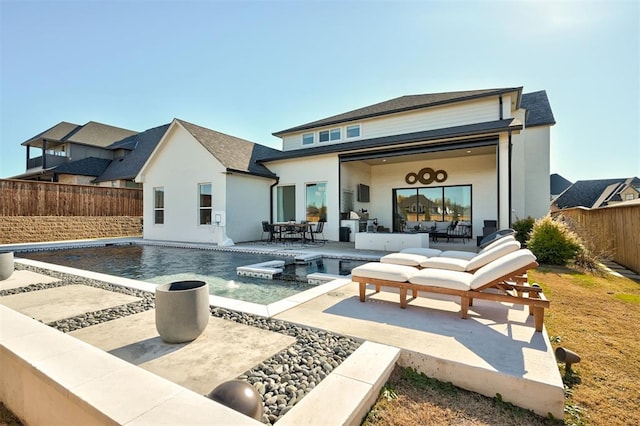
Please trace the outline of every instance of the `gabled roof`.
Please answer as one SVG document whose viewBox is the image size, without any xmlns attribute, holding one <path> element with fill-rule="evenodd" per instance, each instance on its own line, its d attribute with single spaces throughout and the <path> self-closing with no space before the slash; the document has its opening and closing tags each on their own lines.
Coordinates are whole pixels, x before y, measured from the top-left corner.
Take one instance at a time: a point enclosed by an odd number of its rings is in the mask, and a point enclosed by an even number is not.
<svg viewBox="0 0 640 426">
<path fill-rule="evenodd" d="M 560 209 L 580 206 L 590 208 L 595 208 L 603 206 L 628 185 L 635 187 L 640 186 L 640 179 L 635 177 L 631 178 L 606 179 L 577 181 L 555 199 L 554 204 Z"/>
<path fill-rule="evenodd" d="M 555 195 L 560 194 L 573 184 L 568 180 L 556 173 L 550 175 L 550 194 Z"/>
<path fill-rule="evenodd" d="M 521 108 L 526 109 L 525 122 L 525 127 L 532 127 L 546 125 L 554 125 L 556 122 L 545 90 L 540 91 L 524 94 L 522 95 Z"/>
<path fill-rule="evenodd" d="M 97 177 L 96 182 L 110 181 L 115 180 L 131 180 L 137 175 L 171 124 L 164 125 L 150 129 L 124 139 L 109 146 L 110 149 L 126 148 L 132 151 L 123 157 L 115 158 L 102 174 Z"/>
<path fill-rule="evenodd" d="M 518 92 L 520 98 L 522 87 L 505 88 L 462 91 L 428 94 L 403 96 L 333 116 L 298 126 L 277 132 L 273 133 L 274 136 L 279 136 L 288 133 L 323 126 L 352 121 L 428 107 L 469 100 L 483 97 L 496 96 L 506 93 L 513 92 Z"/>
<path fill-rule="evenodd" d="M 22 143 L 22 146 L 31 145 L 44 139 L 60 142 L 70 142 L 104 148 L 129 136 L 136 134 L 138 132 L 91 121 L 81 126 L 72 123 L 62 122 Z"/>
<path fill-rule="evenodd" d="M 174 120 L 186 130 L 229 171 L 233 171 L 271 178 L 275 178 L 277 176 L 263 165 L 258 163 L 257 159 L 269 156 L 281 152 L 274 149 L 239 138 L 199 126 L 179 119 Z"/>
<path fill-rule="evenodd" d="M 66 163 L 54 168 L 54 173 L 59 174 L 65 174 L 87 176 L 100 176 L 110 164 L 111 160 L 93 157 L 88 157 L 83 159 Z"/>
</svg>

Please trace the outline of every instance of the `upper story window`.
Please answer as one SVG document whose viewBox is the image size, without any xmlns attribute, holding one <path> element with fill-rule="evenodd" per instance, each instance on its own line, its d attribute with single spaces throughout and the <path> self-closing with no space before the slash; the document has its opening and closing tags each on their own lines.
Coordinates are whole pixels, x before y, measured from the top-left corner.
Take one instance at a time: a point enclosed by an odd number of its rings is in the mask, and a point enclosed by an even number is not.
<svg viewBox="0 0 640 426">
<path fill-rule="evenodd" d="M 303 139 L 302 141 L 303 145 L 309 145 L 314 143 L 314 133 L 306 133 L 308 134 L 303 134 Z"/>
<path fill-rule="evenodd" d="M 319 142 L 323 142 L 340 140 L 341 138 L 341 131 L 340 127 L 335 129 L 327 130 L 319 132 Z"/>
<path fill-rule="evenodd" d="M 211 225 L 212 213 L 212 186 L 210 182 L 205 184 L 199 184 L 199 225 Z"/>
<path fill-rule="evenodd" d="M 625 200 L 630 201 L 630 200 L 634 200 L 635 199 L 633 194 L 626 194 L 625 196 Z"/>
<path fill-rule="evenodd" d="M 360 124 L 356 125 L 346 126 L 346 137 L 348 138 L 352 138 L 359 137 L 360 135 Z"/>
<path fill-rule="evenodd" d="M 164 187 L 158 187 L 153 189 L 154 195 L 154 224 L 164 224 Z"/>
</svg>

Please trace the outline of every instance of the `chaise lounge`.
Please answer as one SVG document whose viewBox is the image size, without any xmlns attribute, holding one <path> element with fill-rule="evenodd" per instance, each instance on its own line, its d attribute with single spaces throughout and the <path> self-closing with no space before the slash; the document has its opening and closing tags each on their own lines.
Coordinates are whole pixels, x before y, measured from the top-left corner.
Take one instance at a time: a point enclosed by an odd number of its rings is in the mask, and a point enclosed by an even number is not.
<svg viewBox="0 0 640 426">
<path fill-rule="evenodd" d="M 407 308 L 407 291 L 411 290 L 413 298 L 417 298 L 419 292 L 446 294 L 460 297 L 461 311 L 461 318 L 466 319 L 468 315 L 468 309 L 473 303 L 473 299 L 481 299 L 529 306 L 534 318 L 535 331 L 542 332 L 544 317 L 544 309 L 550 305 L 539 287 L 528 285 L 526 278 L 526 271 L 538 266 L 535 256 L 528 249 L 521 249 L 505 255 L 477 269 L 474 273 L 433 268 L 417 269 L 411 266 L 372 262 L 357 267 L 352 270 L 352 281 L 359 283 L 359 294 L 361 303 L 366 301 L 366 284 L 374 285 L 377 294 L 382 286 L 397 288 L 400 290 L 400 308 Z"/>
</svg>

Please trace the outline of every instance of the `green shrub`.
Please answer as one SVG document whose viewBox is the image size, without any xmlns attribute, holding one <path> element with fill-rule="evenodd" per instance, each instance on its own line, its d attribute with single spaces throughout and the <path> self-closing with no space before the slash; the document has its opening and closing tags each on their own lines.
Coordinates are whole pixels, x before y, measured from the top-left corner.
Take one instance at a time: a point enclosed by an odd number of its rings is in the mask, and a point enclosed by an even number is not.
<svg viewBox="0 0 640 426">
<path fill-rule="evenodd" d="M 561 215 L 556 221 L 548 215 L 543 218 L 535 221 L 528 244 L 528 248 L 534 253 L 540 263 L 556 265 L 565 265 L 579 254 L 585 251 L 579 238 L 563 221 Z"/>
<path fill-rule="evenodd" d="M 512 225 L 512 227 L 516 232 L 515 238 L 525 247 L 530 236 L 530 234 L 533 228 L 535 221 L 530 215 L 526 219 L 519 219 L 515 221 Z"/>
</svg>

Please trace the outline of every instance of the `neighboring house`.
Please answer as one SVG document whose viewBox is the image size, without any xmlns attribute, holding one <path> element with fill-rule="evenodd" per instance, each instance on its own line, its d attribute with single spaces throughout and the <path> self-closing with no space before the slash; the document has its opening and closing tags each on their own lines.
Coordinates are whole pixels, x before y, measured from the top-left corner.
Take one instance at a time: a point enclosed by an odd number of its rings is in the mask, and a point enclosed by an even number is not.
<svg viewBox="0 0 640 426">
<path fill-rule="evenodd" d="M 552 201 L 559 195 L 572 185 L 571 182 L 560 175 L 555 173 L 550 176 L 550 196 Z"/>
<path fill-rule="evenodd" d="M 282 139 L 282 150 L 272 149 L 175 119 L 135 179 L 143 184 L 145 192 L 145 238 L 187 241 L 215 241 L 221 225 L 235 242 L 259 239 L 261 232 L 261 220 L 279 222 L 291 220 L 325 221 L 324 235 L 330 240 L 338 240 L 341 221 L 351 211 L 366 210 L 384 228 L 400 231 L 409 211 L 419 221 L 449 221 L 457 217 L 470 218 L 474 235 L 482 235 L 483 220 L 497 220 L 499 228 L 506 228 L 518 217 L 542 217 L 549 211 L 549 176 L 550 128 L 555 122 L 545 91 L 523 94 L 520 87 L 406 96 L 401 97 L 273 133 Z M 428 200 L 441 204 L 424 209 L 419 200 Z M 416 206 L 405 205 L 408 199 L 416 200 Z"/>
<path fill-rule="evenodd" d="M 622 202 L 626 202 L 636 200 L 640 197 L 640 180 L 637 176 L 628 178 L 591 180 L 577 181 L 556 198 L 552 203 L 552 210 L 556 210 L 575 207 L 596 208 L 602 207 Z"/>
<path fill-rule="evenodd" d="M 271 189 L 278 176 L 256 161 L 279 152 L 270 148 L 195 125 L 178 119 L 174 119 L 139 172 L 136 181 L 143 184 L 144 194 L 144 239 L 198 242 L 220 242 L 219 225 L 226 227 L 229 237 L 235 241 L 246 241 L 260 239 L 260 221 L 269 219 Z"/>
<path fill-rule="evenodd" d="M 90 121 L 85 126 L 66 122 L 62 122 L 22 143 L 27 149 L 26 173 L 12 177 L 16 179 L 50 181 L 73 184 L 91 184 L 95 178 L 103 173 L 114 157 L 114 151 L 108 147 L 113 143 L 138 133 L 133 131 Z M 34 149 L 38 155 L 32 157 Z"/>
</svg>

